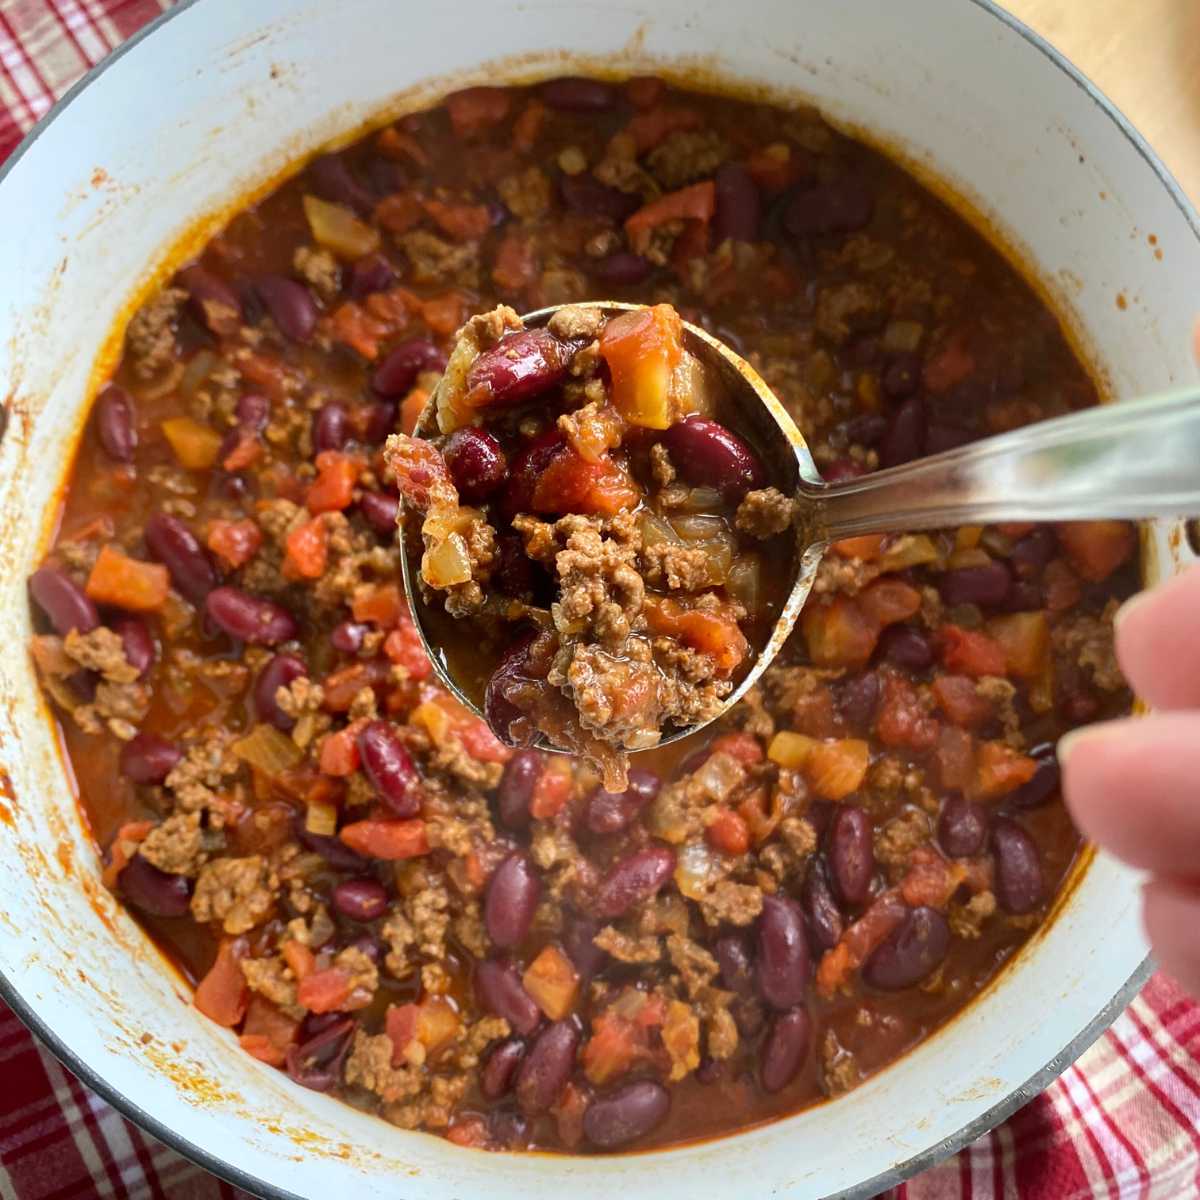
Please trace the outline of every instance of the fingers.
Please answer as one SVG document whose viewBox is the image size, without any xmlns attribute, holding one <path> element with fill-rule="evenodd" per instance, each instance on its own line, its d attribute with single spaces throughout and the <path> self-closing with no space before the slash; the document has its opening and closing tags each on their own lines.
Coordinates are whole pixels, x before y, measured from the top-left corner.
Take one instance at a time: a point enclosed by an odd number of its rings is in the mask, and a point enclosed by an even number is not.
<svg viewBox="0 0 1200 1200">
<path fill-rule="evenodd" d="M 1200 707 L 1200 639 L 1190 635 L 1200 613 L 1200 566 L 1193 567 L 1150 591 L 1135 596 L 1118 613 L 1115 626 L 1115 648 L 1121 669 L 1136 694 L 1153 707 L 1165 711 Z"/>
<path fill-rule="evenodd" d="M 1146 885 L 1143 892 L 1143 920 L 1146 932 L 1162 968 L 1194 995 L 1200 995 L 1200 889 L 1166 879 L 1154 879 Z"/>
<path fill-rule="evenodd" d="M 1063 794 L 1073 816 L 1084 833 L 1130 864 L 1169 876 L 1200 880 L 1200 713 L 1165 713 L 1148 717 L 1098 724 L 1077 731 L 1059 740 L 1059 755 L 1063 762 Z"/>
</svg>

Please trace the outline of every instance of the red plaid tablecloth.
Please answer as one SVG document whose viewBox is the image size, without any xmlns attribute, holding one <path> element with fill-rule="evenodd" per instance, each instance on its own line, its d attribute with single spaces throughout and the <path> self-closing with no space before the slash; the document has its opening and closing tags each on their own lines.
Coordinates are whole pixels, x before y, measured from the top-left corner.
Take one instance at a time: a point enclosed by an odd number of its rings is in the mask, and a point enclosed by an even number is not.
<svg viewBox="0 0 1200 1200">
<path fill-rule="evenodd" d="M 1156 975 L 1107 1033 L 1040 1096 L 1006 1122 L 961 1153 L 888 1193 L 886 1200 L 1179 1200 L 1200 1197 L 1200 1010 L 1168 979 Z M 0 1072 L 6 1097 L 0 1117 L 0 1195 L 7 1200 L 150 1200 L 239 1200 L 247 1194 L 210 1176 L 129 1123 L 64 1069 L 0 1002 Z M 167 6 L 171 0 L 0 0 L 0 162 L 9 154 L 27 130 L 82 73 Z"/>
</svg>

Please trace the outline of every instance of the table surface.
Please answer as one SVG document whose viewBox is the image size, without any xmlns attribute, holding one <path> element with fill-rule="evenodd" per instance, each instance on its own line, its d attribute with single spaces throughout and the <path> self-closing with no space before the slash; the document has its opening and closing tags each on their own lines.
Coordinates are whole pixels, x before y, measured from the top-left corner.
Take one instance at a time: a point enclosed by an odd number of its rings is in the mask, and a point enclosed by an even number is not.
<svg viewBox="0 0 1200 1200">
<path fill-rule="evenodd" d="M 1090 78 L 1118 106 L 1157 151 L 1193 201 L 1200 203 L 1200 5 L 1194 0 L 1006 0 L 1008 9 L 1043 35 Z"/>
</svg>

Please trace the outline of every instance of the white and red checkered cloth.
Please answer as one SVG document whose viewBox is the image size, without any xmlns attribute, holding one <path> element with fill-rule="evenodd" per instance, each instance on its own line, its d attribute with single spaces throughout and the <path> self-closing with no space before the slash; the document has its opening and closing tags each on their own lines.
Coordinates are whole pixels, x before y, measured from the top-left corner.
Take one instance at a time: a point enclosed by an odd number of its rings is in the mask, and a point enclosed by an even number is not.
<svg viewBox="0 0 1200 1200">
<path fill-rule="evenodd" d="M 1200 1196 L 1200 1008 L 1160 974 L 1088 1052 L 1024 1109 L 959 1154 L 887 1193 L 886 1200 L 1194 1200 Z M 247 1194 L 213 1177 L 137 1129 L 65 1070 L 0 1002 L 0 1072 L 6 1096 L 0 1118 L 0 1196 L 7 1200 L 241 1200 Z M 0 163 L 28 129 L 80 75 L 167 6 L 171 0 L 0 0 Z"/>
</svg>

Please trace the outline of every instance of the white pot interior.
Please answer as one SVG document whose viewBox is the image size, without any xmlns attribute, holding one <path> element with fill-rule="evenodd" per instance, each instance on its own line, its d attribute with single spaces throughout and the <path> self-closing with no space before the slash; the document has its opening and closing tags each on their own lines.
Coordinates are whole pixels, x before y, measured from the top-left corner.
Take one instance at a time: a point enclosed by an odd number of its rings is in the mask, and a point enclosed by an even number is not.
<svg viewBox="0 0 1200 1200">
<path fill-rule="evenodd" d="M 30 631 L 24 579 L 39 556 L 57 487 L 115 315 L 183 234 L 329 138 L 355 128 L 408 89 L 407 107 L 463 82 L 562 72 L 567 51 L 617 70 L 647 70 L 663 63 L 812 100 L 967 196 L 1031 263 L 1117 398 L 1195 378 L 1188 347 L 1200 250 L 1194 216 L 1111 112 L 1026 34 L 980 2 L 764 0 L 699 9 L 684 0 L 570 0 L 550 5 L 495 6 L 472 0 L 413 9 L 386 1 L 208 0 L 185 7 L 104 70 L 38 134 L 0 183 L 0 228 L 21 231 L 0 241 L 0 380 L 12 414 L 0 451 L 0 610 L 11 648 L 0 661 L 0 762 L 10 782 L 0 808 L 0 967 L 12 992 L 75 1066 L 150 1125 L 249 1187 L 314 1198 L 353 1189 L 355 1197 L 526 1196 L 532 1187 L 568 1187 L 574 1197 L 652 1196 L 737 1195 L 873 1194 L 893 1169 L 925 1162 L 1046 1067 L 1092 1025 L 1144 959 L 1134 878 L 1105 858 L 1093 862 L 1062 912 L 984 997 L 936 1037 L 844 1099 L 737 1137 L 673 1151 L 608 1159 L 486 1155 L 397 1129 L 301 1088 L 238 1051 L 231 1036 L 193 1013 L 187 993 L 140 931 L 104 891 L 22 643 Z M 1167 529 L 1154 530 L 1153 575 L 1162 577 L 1191 555 Z"/>
</svg>

